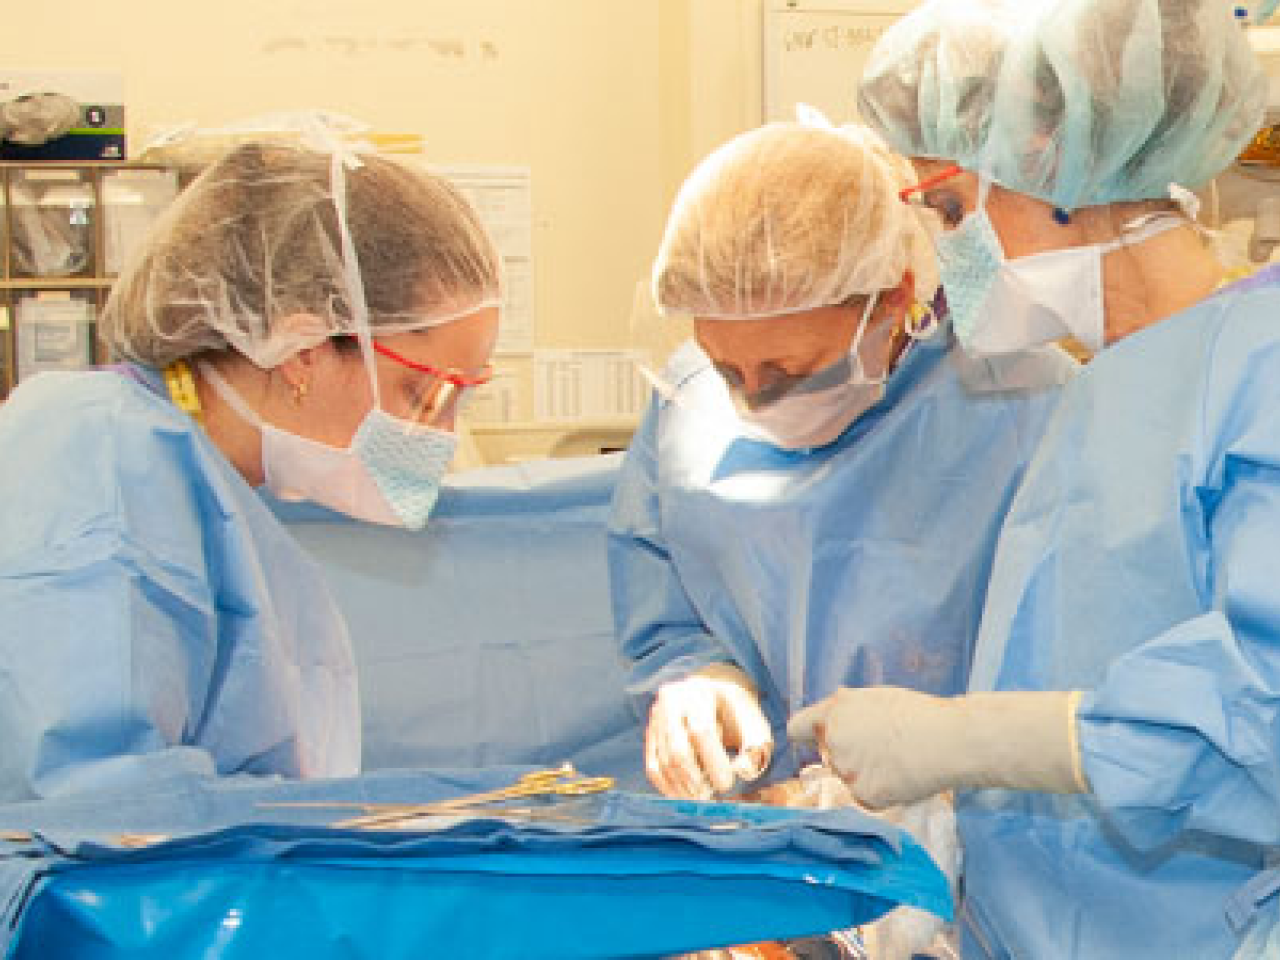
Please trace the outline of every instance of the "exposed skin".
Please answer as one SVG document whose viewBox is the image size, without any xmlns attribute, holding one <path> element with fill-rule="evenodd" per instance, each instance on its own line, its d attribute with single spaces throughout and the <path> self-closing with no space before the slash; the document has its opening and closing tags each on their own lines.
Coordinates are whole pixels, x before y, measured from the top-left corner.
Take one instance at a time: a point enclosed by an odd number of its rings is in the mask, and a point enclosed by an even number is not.
<svg viewBox="0 0 1280 960">
<path fill-rule="evenodd" d="M 347 447 L 375 401 L 362 352 L 328 340 L 295 355 L 272 370 L 263 370 L 231 351 L 207 359 L 264 421 L 285 430 L 335 447 Z M 376 338 L 377 342 L 409 360 L 443 370 L 474 374 L 487 363 L 497 339 L 499 312 L 494 306 L 437 327 Z M 194 366 L 207 434 L 252 486 L 265 482 L 259 431 L 230 408 Z M 423 396 L 438 380 L 379 354 L 374 355 L 383 410 L 397 417 L 414 420 L 425 403 L 430 409 L 430 396 Z M 450 430 L 455 426 L 452 412 L 431 425 Z"/>
<path fill-rule="evenodd" d="M 1102 259 L 1105 314 L 1105 342 L 1109 344 L 1195 304 L 1214 291 L 1224 279 L 1224 270 L 1213 252 L 1190 224 L 1156 235 L 1143 242 L 1106 253 Z M 985 209 L 1008 259 L 1064 248 L 1106 242 L 1120 236 L 1124 224 L 1143 214 L 1171 209 L 1170 201 L 1136 201 L 1081 208 L 1071 212 L 1069 222 L 1063 225 L 1053 218 L 1054 206 L 1046 201 L 991 184 Z M 943 229 L 954 229 L 962 216 L 976 209 L 980 182 L 976 173 L 964 171 L 923 192 L 921 200 L 939 215 Z M 949 161 L 932 158 L 912 158 L 912 164 L 922 181 L 952 165 Z"/>
</svg>

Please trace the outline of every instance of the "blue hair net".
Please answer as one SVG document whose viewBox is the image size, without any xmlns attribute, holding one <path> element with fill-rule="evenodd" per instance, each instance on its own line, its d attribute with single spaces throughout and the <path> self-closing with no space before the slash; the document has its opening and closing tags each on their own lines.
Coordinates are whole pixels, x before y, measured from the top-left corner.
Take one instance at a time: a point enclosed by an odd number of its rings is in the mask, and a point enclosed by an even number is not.
<svg viewBox="0 0 1280 960">
<path fill-rule="evenodd" d="M 1227 168 L 1260 126 L 1268 88 L 1235 9 L 1227 0 L 928 0 L 884 33 L 872 52 L 860 89 L 861 117 L 902 154 L 945 158 L 1008 187 L 1066 208 L 1168 196 L 1169 184 L 1197 187 Z"/>
</svg>

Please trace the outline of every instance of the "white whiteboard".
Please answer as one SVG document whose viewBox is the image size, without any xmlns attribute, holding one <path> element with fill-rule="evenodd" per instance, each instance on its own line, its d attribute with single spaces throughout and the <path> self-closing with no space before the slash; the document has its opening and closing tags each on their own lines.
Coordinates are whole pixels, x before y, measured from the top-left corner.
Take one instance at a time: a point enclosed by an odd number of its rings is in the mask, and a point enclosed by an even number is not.
<svg viewBox="0 0 1280 960">
<path fill-rule="evenodd" d="M 870 50 L 885 29 L 916 5 L 916 0 L 766 0 L 763 12 L 763 99 L 765 120 L 794 120 L 796 103 L 805 103 L 818 108 L 834 123 L 856 120 L 856 88 Z"/>
</svg>

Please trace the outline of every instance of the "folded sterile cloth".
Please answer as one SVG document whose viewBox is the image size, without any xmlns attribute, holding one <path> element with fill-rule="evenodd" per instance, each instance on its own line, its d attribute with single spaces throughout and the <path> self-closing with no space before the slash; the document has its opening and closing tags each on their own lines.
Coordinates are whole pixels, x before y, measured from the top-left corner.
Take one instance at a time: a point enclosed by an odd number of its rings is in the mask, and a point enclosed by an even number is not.
<svg viewBox="0 0 1280 960">
<path fill-rule="evenodd" d="M 947 880 L 919 845 L 896 827 L 854 809 L 804 810 L 733 804 L 700 804 L 614 791 L 579 797 L 524 798 L 519 815 L 474 809 L 422 820 L 416 829 L 364 830 L 330 826 L 350 815 L 349 805 L 424 804 L 487 791 L 514 782 L 525 770 L 384 772 L 350 780 L 309 782 L 189 781 L 170 783 L 148 793 L 0 808 L 0 831 L 23 831 L 0 845 L 0 954 L 10 960 L 72 954 L 88 941 L 99 958 L 144 956 L 152 941 L 166 959 L 204 955 L 214 918 L 235 918 L 217 931 L 227 944 L 218 956 L 353 957 L 441 956 L 555 958 L 665 955 L 729 944 L 808 935 L 867 923 L 902 903 L 950 916 Z"/>
<path fill-rule="evenodd" d="M 869 955 L 876 960 L 911 960 L 915 958 L 953 958 L 959 955 L 956 930 L 936 913 L 905 904 L 860 931 Z M 961 854 L 952 800 L 949 795 L 939 795 L 920 802 L 875 812 L 879 821 L 900 827 L 921 844 L 946 875 L 953 896 L 958 884 Z M 805 767 L 796 778 L 767 787 L 755 796 L 760 802 L 804 808 L 859 810 L 858 806 L 847 786 L 834 772 L 820 765 Z"/>
</svg>

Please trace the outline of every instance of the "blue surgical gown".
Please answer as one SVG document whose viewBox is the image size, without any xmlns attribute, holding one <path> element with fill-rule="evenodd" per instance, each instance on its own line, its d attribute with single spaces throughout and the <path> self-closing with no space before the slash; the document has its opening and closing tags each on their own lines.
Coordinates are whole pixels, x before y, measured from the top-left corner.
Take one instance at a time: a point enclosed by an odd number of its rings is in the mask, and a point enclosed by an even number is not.
<svg viewBox="0 0 1280 960">
<path fill-rule="evenodd" d="M 1068 388 L 1001 535 L 975 658 L 974 689 L 1083 690 L 1078 725 L 1082 761 L 1093 793 L 1072 797 L 988 790 L 964 795 L 957 810 L 965 852 L 967 957 L 1225 959 L 1242 942 L 1227 913 L 1247 926 L 1249 911 L 1237 894 L 1262 875 L 1280 839 L 1280 369 L 1280 274 L 1270 271 L 1103 350 Z"/>
<path fill-rule="evenodd" d="M 356 773 L 359 765 L 359 712 L 353 657 L 343 620 L 315 565 L 198 426 L 169 402 L 156 370 L 130 369 L 40 374 L 19 386 L 0 409 L 0 786 L 0 802 L 144 784 L 180 774 L 277 774 L 302 777 Z"/>
<path fill-rule="evenodd" d="M 767 779 L 785 779 L 807 760 L 787 745 L 783 728 L 788 715 L 845 685 L 896 684 L 943 694 L 964 689 L 998 525 L 1074 361 L 1055 348 L 1005 365 L 965 359 L 945 325 L 933 339 L 913 345 L 890 377 L 884 397 L 830 446 L 793 453 L 747 438 L 721 377 L 692 342 L 675 355 L 666 373 L 674 391 L 653 405 L 628 450 L 615 495 L 610 528 L 611 581 L 617 630 L 631 666 L 630 689 L 645 710 L 656 687 L 714 662 L 734 662 L 755 681 L 772 727 L 777 754 Z"/>
</svg>

